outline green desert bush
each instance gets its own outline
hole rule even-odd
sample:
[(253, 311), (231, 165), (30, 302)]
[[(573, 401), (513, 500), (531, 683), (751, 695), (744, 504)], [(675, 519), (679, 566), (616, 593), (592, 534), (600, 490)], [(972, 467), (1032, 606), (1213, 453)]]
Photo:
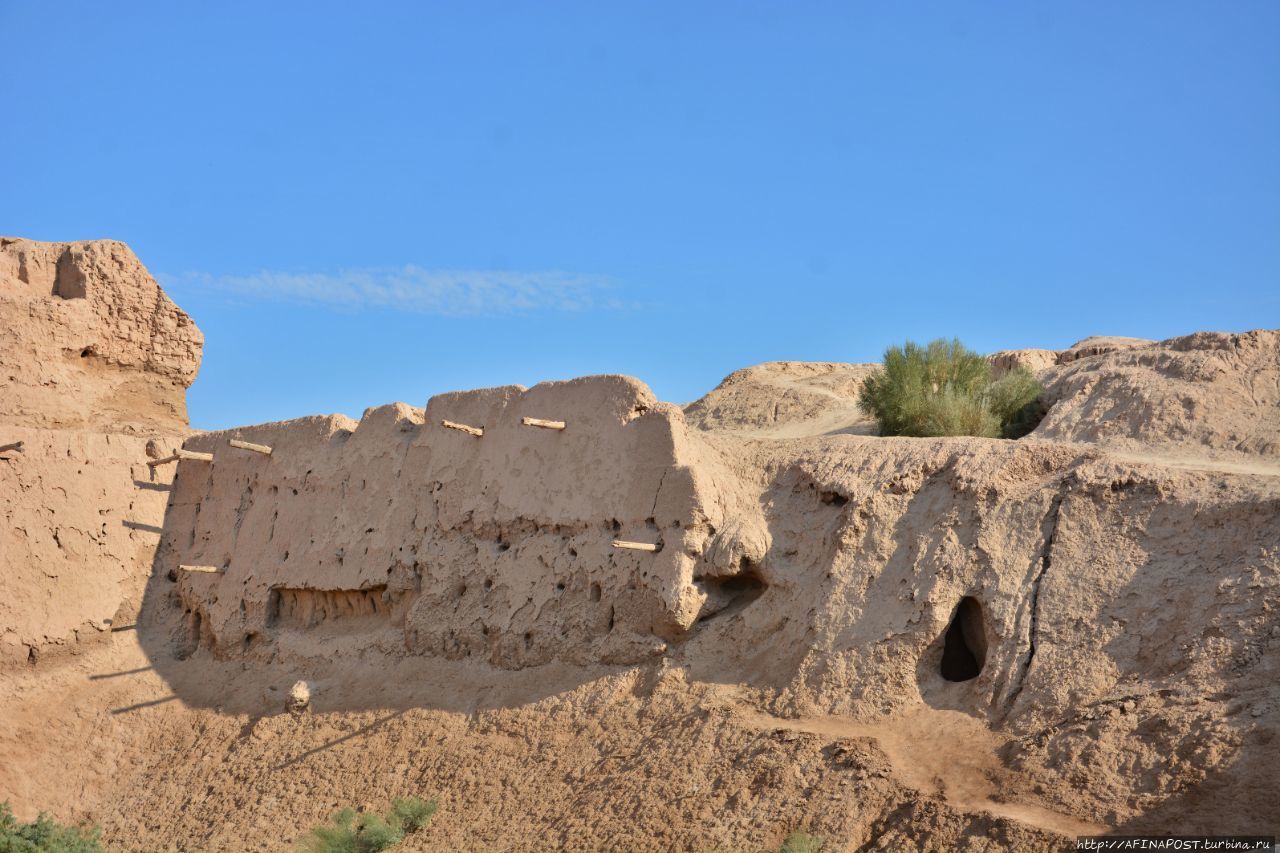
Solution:
[(13, 814), (9, 802), (0, 803), (0, 853), (104, 853), (97, 829), (89, 827), (73, 827), (60, 824), (42, 813), (31, 823), (20, 823)]
[(802, 830), (796, 830), (789, 834), (780, 849), (778, 853), (819, 853), (823, 845), (823, 839), (813, 836)]
[(1047, 411), (1042, 400), (1043, 387), (1030, 370), (1022, 365), (1011, 370), (999, 379), (994, 381), (988, 389), (988, 406), (1001, 422), (1002, 436), (1006, 438), (1019, 438), (1034, 430)]
[(352, 808), (345, 808), (334, 814), (328, 824), (313, 828), (298, 846), (303, 853), (375, 853), (391, 847), (400, 842), (407, 835), (423, 828), (438, 809), (435, 801), (425, 801), (418, 798), (395, 799), (385, 818), (375, 813), (357, 814)]
[(921, 436), (973, 436), (1018, 438), (1032, 430), (1043, 413), (1040, 404), (1042, 386), (1025, 366), (1016, 368), (995, 380), (988, 359), (964, 347), (958, 340), (936, 340), (924, 346), (908, 341), (902, 347), (892, 346), (885, 351), (883, 368), (864, 379), (859, 398), (861, 406), (876, 418), (882, 435)]

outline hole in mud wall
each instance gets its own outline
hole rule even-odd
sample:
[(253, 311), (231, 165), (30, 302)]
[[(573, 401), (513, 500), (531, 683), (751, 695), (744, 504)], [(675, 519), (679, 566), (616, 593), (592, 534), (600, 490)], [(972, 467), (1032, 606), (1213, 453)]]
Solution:
[(82, 270), (77, 266), (76, 261), (68, 248), (59, 258), (56, 266), (53, 295), (66, 299), (72, 299), (85, 298), (87, 293), (87, 278)]
[(972, 680), (979, 675), (985, 663), (986, 643), (984, 618), (980, 603), (974, 597), (964, 597), (960, 602), (945, 634), (943, 654), (941, 664), (941, 675), (946, 681), (961, 682)]
[(275, 627), (279, 621), (281, 605), (281, 594), (279, 588), (273, 588), (269, 591), (267, 604), (265, 621), (266, 627), (271, 628)]
[(716, 617), (738, 612), (759, 598), (765, 592), (767, 585), (760, 576), (756, 567), (744, 559), (740, 567), (740, 573), (729, 577), (707, 577), (695, 579), (695, 585), (699, 586), (706, 594), (707, 598), (696, 619), (699, 624)]
[(361, 589), (323, 589), (278, 587), (271, 590), (267, 605), (267, 626), (271, 628), (294, 629), (308, 629), (334, 623), (349, 625), (354, 629), (365, 625), (366, 620), (391, 623), (399, 622), (410, 600), (400, 591), (388, 592), (386, 584)]
[(202, 616), (199, 610), (194, 610), (186, 612), (174, 639), (172, 647), (173, 657), (177, 660), (182, 661), (188, 659), (199, 647), (201, 636)]
[(822, 504), (837, 507), (843, 507), (849, 502), (849, 498), (834, 491), (829, 491), (825, 490), (819, 492), (819, 497)]

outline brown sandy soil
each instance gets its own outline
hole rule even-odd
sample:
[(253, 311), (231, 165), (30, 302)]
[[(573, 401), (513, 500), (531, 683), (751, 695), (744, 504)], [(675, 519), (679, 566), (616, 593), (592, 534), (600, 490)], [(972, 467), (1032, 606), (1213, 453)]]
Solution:
[[(0, 742), (7, 754), (27, 754), (20, 741), (60, 733), (85, 739), (90, 749), (74, 759), (75, 774), (37, 759), (21, 767), (15, 795), (38, 798), (63, 816), (98, 816), (111, 839), (128, 848), (144, 838), (184, 849), (276, 850), (344, 804), (377, 807), (408, 790), (439, 798), (442, 813), (416, 849), (767, 849), (798, 825), (853, 847), (871, 841), (869, 825), (890, 819), (903, 801), (928, 803), (958, 833), (980, 830), (997, 850), (1005, 839), (1021, 839), (1040, 847), (1055, 843), (1050, 831), (1078, 825), (1048, 810), (1000, 803), (989, 797), (993, 752), (954, 765), (903, 743), (901, 726), (861, 726), (841, 718), (785, 720), (742, 706), (741, 688), (689, 683), (682, 669), (582, 673), (551, 665), (534, 677), (474, 679), (474, 667), (428, 660), (385, 675), (413, 688), (383, 690), (381, 710), (256, 716), (185, 707), (122, 631), (116, 644), (63, 667), (57, 684), (18, 677), (4, 708), (16, 740)], [(465, 708), (441, 708), (431, 695), (458, 698), (463, 687), (486, 697)], [(51, 724), (48, 711), (56, 706), (66, 717)]]
[[(187, 448), (214, 459), (146, 467), (147, 435), (27, 433), (36, 452), (0, 462), (0, 500), (7, 517), (41, 543), (60, 518), (106, 518), (77, 548), (28, 544), (2, 558), (8, 609), (0, 606), (0, 630), (13, 653), (0, 662), (0, 794), (24, 817), (44, 808), (65, 819), (93, 819), (114, 847), (145, 850), (281, 850), (341, 805), (383, 808), (391, 797), (418, 793), (441, 802), (436, 821), (405, 849), (773, 849), (797, 827), (826, 839), (830, 850), (1067, 849), (1080, 831), (1276, 832), (1280, 782), (1273, 769), (1280, 723), (1280, 333), (1203, 334), (1157, 343), (1090, 339), (1050, 359), (1037, 350), (992, 357), (1039, 370), (1052, 405), (1040, 428), (1019, 440), (877, 438), (856, 404), (856, 387), (872, 366), (775, 363), (738, 372), (685, 409), (658, 401), (643, 383), (625, 376), (433, 397), (423, 409), (400, 403), (369, 410), (359, 421), (332, 415), (187, 437)], [(131, 499), (145, 529), (111, 525)], [(310, 703), (288, 710), (290, 688), (308, 682)], [(230, 438), (271, 446), (270, 457), (230, 446)], [(564, 420), (565, 430), (538, 429), (522, 418)], [(443, 420), (484, 428), (480, 438), (442, 426)], [(655, 551), (616, 548), (615, 539), (654, 545)]]
[(902, 784), (922, 795), (936, 797), (965, 812), (985, 812), (1065, 836), (1102, 833), (1106, 825), (1079, 820), (1036, 805), (1001, 801), (997, 781), (1007, 774), (998, 754), (1003, 740), (971, 716), (963, 713), (922, 707), (890, 722), (858, 723), (842, 716), (782, 718), (758, 712), (747, 712), (745, 721), (762, 729), (808, 732), (836, 741), (849, 738), (869, 739), (882, 749)]

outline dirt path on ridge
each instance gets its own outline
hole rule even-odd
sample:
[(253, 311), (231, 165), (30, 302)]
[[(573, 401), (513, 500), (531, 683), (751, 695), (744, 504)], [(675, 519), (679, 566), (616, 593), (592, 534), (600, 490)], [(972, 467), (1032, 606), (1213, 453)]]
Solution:
[(760, 729), (808, 732), (833, 739), (850, 738), (873, 738), (892, 763), (899, 782), (926, 795), (939, 795), (949, 804), (963, 811), (983, 811), (1069, 837), (1106, 832), (1108, 828), (1034, 805), (1000, 801), (999, 778), (1007, 772), (998, 758), (997, 751), (1004, 741), (977, 720), (963, 713), (923, 707), (904, 717), (882, 723), (862, 723), (838, 716), (783, 718), (739, 705), (735, 709), (737, 717), (746, 725)]

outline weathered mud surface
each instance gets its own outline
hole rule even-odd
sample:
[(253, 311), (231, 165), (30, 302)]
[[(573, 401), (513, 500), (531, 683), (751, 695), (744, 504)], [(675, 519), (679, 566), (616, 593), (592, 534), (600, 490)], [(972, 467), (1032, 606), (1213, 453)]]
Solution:
[(0, 451), (0, 668), (60, 656), (108, 639), (118, 617), (131, 623), (159, 540), (171, 471), (148, 469), (148, 453), (180, 444), (187, 432), (185, 393), (198, 368), (203, 338), (188, 316), (173, 304), (126, 246), (116, 242), (48, 243), (0, 237), (0, 447), (12, 448)]
[[(660, 402), (637, 379), (605, 377), (441, 395), (421, 409), (399, 403), (369, 410), (358, 422), (336, 415), (192, 436), (185, 446), (214, 458), (178, 462), (172, 484), (146, 481), (143, 446), (113, 443), (115, 477), (138, 487), (131, 499), (169, 505), (131, 557), (91, 557), (122, 566), (112, 594), (82, 582), (83, 596), (23, 621), (1, 609), (9, 633), (60, 636), (107, 605), (138, 613), (137, 622), (74, 655), (13, 659), (0, 700), (0, 789), (24, 815), (38, 808), (99, 821), (114, 844), (145, 849), (279, 849), (341, 804), (378, 806), (408, 792), (439, 798), (442, 812), (421, 843), (432, 849), (764, 849), (803, 826), (837, 849), (1065, 849), (1074, 833), (1108, 831), (1275, 832), (1280, 786), (1273, 768), (1280, 714), (1280, 394), (1280, 334), (1264, 331), (1153, 342), (1093, 338), (1067, 351), (999, 353), (996, 365), (1028, 364), (1045, 378), (1051, 409), (1038, 430), (1023, 440), (875, 438), (855, 401), (863, 365), (768, 364), (740, 372), (686, 410)], [(48, 450), (23, 460), (25, 476), (76, 483)], [(21, 589), (61, 591), (27, 555)], [(64, 512), (123, 512), (123, 491)], [(286, 711), (291, 684), (308, 682), (308, 709)], [(525, 426), (523, 417), (565, 421), (564, 431)], [(231, 438), (271, 446), (268, 456), (230, 446)], [(443, 420), (484, 428), (481, 438), (442, 426)], [(615, 548), (615, 539), (654, 545), (655, 551)]]

